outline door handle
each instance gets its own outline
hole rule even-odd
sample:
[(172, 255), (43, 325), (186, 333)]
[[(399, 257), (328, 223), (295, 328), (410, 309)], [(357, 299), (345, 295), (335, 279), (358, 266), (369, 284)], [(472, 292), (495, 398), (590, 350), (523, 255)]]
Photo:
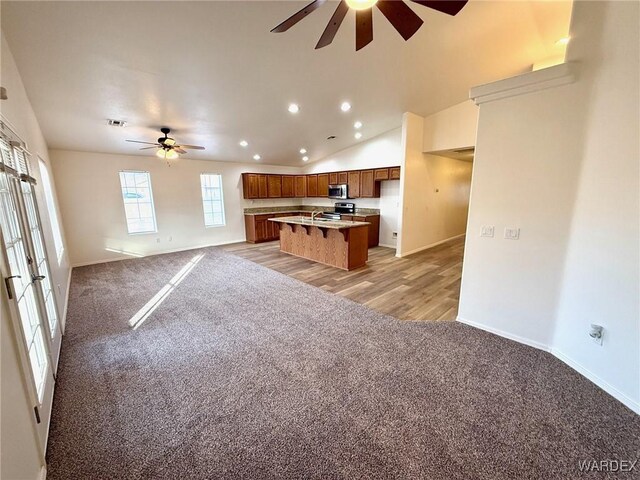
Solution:
[(6, 277), (5, 280), (5, 284), (7, 292), (8, 297), (9, 299), (13, 299), (13, 293), (10, 280), (14, 278), (21, 278), (21, 276), (19, 275), (11, 275), (13, 276)]
[(44, 275), (38, 275), (32, 274), (32, 282), (39, 281), (43, 280), (45, 277)]

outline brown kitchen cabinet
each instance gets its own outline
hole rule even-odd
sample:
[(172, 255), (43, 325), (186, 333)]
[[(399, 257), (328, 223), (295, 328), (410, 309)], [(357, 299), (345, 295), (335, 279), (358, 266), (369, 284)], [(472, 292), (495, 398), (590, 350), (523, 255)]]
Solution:
[(288, 216), (293, 214), (285, 214), (245, 215), (245, 222), (246, 240), (250, 243), (257, 243), (278, 240), (279, 236), (279, 229), (277, 224), (268, 220), (277, 216)]
[(243, 187), (243, 194), (244, 198), (249, 199), (268, 198), (267, 175), (262, 174), (242, 173)]
[(380, 181), (389, 180), (389, 168), (385, 168), (381, 169), (378, 169), (374, 170), (374, 180), (376, 181)]
[(307, 180), (305, 175), (299, 175), (294, 177), (294, 194), (296, 198), (303, 198), (307, 196)]
[(268, 198), (282, 198), (282, 175), (268, 175), (268, 181), (267, 183), (268, 187), (267, 192), (268, 190)]
[(335, 184), (347, 184), (349, 189), (349, 198), (378, 198), (380, 194), (380, 181), (400, 179), (400, 167), (385, 168), (302, 175), (282, 175), (251, 173), (242, 173), (243, 195), (245, 199), (328, 197), (328, 186)]
[(348, 194), (349, 198), (360, 198), (360, 171), (348, 171), (348, 178), (347, 182), (348, 186)]
[(317, 174), (317, 196), (322, 197), (328, 197), (329, 175), (327, 174)]
[(317, 197), (318, 195), (318, 175), (313, 174), (315, 175), (307, 175), (307, 196), (310, 197)]
[(370, 249), (379, 245), (380, 215), (345, 215), (341, 215), (341, 220), (346, 221), (370, 222), (368, 233), (368, 245)]
[(380, 197), (380, 181), (375, 181), (374, 170), (364, 170), (360, 172), (360, 198), (376, 198)]
[(295, 177), (291, 175), (282, 175), (282, 198), (291, 198), (295, 196), (294, 181)]

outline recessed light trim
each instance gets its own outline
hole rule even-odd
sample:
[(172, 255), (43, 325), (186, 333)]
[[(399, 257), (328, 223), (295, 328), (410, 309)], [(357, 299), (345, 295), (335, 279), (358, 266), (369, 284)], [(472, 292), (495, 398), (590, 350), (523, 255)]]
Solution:
[(253, 154), (253, 159), (257, 161), (261, 159), (261, 156), (259, 154), (255, 154), (254, 156)]
[(354, 124), (354, 128), (357, 129), (363, 128), (361, 127), (363, 126), (362, 122), (358, 121), (357, 120)]
[(249, 145), (247, 141), (245, 140), (241, 140), (239, 143), (240, 146), (244, 148), (245, 148)]
[(344, 102), (340, 105), (340, 110), (341, 108), (342, 112), (346, 112), (350, 111), (352, 107), (350, 103), (348, 102)]
[(354, 139), (358, 139), (362, 138), (362, 133), (360, 132), (356, 132), (354, 136), (356, 138)]
[(298, 104), (292, 103), (288, 106), (288, 111), (293, 114), (295, 114), (299, 112), (300, 108)]
[(306, 162), (309, 160), (309, 157), (307, 156), (303, 156), (302, 159), (305, 163)]
[(302, 148), (299, 150), (300, 154), (304, 154), (303, 155), (307, 153), (307, 152), (306, 148)]

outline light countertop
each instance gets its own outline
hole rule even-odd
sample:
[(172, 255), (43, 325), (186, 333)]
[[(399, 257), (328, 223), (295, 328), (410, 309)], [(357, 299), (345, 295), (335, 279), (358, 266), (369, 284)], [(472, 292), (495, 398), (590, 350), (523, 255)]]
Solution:
[(295, 224), (309, 226), (314, 226), (319, 228), (340, 229), (345, 229), (370, 225), (370, 222), (348, 221), (325, 219), (316, 219), (312, 220), (310, 217), (294, 216), (289, 217), (270, 218), (269, 221), (291, 224)]

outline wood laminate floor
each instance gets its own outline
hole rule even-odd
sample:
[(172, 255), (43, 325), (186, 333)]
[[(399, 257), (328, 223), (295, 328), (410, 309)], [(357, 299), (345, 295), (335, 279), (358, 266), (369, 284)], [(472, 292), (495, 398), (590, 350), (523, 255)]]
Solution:
[(395, 257), (395, 249), (380, 247), (370, 249), (367, 266), (348, 272), (279, 252), (279, 241), (259, 244), (239, 243), (222, 247), (227, 251), (335, 294), (340, 295), (401, 320), (455, 320), (458, 306), (464, 244), (464, 238), (459, 238), (416, 254), (401, 258)]

